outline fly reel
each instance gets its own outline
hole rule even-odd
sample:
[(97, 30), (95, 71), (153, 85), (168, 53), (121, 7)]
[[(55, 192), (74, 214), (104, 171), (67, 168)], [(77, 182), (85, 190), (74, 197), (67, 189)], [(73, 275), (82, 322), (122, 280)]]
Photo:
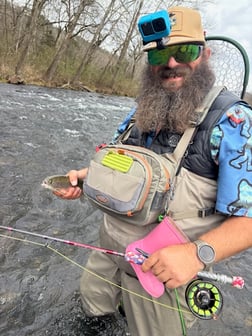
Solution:
[(217, 319), (222, 309), (223, 305), (223, 297), (219, 289), (211, 282), (199, 279), (196, 279), (189, 284), (186, 290), (185, 295), (187, 304), (192, 314), (199, 318), (204, 320)]

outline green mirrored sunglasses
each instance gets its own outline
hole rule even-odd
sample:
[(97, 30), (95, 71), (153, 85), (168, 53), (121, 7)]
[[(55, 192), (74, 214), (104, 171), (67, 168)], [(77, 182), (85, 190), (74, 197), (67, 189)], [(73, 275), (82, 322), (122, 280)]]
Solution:
[(181, 45), (176, 45), (167, 47), (163, 49), (153, 49), (148, 51), (148, 60), (149, 64), (155, 66), (166, 65), (171, 56), (172, 57), (179, 63), (188, 63), (196, 60), (200, 55), (203, 48), (203, 46), (201, 45), (189, 44), (185, 44)]

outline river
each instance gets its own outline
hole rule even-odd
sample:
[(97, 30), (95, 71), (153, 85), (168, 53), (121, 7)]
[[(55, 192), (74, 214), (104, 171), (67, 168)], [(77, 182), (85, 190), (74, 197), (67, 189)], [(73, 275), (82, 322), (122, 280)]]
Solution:
[[(0, 128), (0, 184), (1, 190), (0, 225), (9, 226), (41, 234), (96, 245), (99, 225), (102, 219), (102, 214), (88, 204), (80, 201), (65, 201), (56, 197), (48, 190), (41, 187), (42, 180), (49, 175), (64, 174), (71, 169), (82, 168), (88, 164), (96, 145), (110, 140), (118, 124), (134, 104), (134, 100), (130, 98), (27, 85), (23, 86), (0, 84), (1, 103), (0, 108), (1, 123)], [(112, 332), (85, 332), (85, 320), (80, 311), (78, 295), (79, 279), (88, 256), (89, 250), (14, 233), (0, 230), (0, 336), (40, 336), (44, 335), (55, 336), (68, 336), (95, 335), (112, 336)], [(243, 276), (247, 284), (243, 290), (234, 289), (226, 285), (220, 285), (224, 298), (223, 312), (217, 321), (199, 321), (188, 334), (192, 336), (252, 336), (252, 251), (249, 250), (215, 266), (215, 270), (223, 273)], [(11, 236), (14, 240), (3, 236)]]

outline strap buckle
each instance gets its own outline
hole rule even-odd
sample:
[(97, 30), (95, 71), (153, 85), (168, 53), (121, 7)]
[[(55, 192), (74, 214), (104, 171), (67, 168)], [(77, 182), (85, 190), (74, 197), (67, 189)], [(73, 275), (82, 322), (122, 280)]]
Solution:
[(215, 212), (215, 208), (213, 207), (209, 207), (211, 208), (206, 208), (198, 210), (198, 217), (203, 218), (207, 217), (208, 216), (213, 215)]

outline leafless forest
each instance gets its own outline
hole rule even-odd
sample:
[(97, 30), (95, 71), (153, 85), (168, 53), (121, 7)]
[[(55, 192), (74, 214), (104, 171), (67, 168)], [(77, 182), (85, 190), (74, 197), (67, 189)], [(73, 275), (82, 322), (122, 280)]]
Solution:
[(209, 3), (214, 3), (214, 0), (196, 1), (177, 1), (121, 0), (4, 0), (0, 0), (0, 81), (10, 81), (18, 83), (26, 82), (49, 86), (58, 86), (73, 87), (79, 89), (89, 89), (109, 93), (134, 96), (137, 89), (137, 78), (144, 60), (143, 54), (141, 50), (142, 42), (137, 27), (139, 17), (151, 12), (172, 6), (183, 5), (201, 9)]

